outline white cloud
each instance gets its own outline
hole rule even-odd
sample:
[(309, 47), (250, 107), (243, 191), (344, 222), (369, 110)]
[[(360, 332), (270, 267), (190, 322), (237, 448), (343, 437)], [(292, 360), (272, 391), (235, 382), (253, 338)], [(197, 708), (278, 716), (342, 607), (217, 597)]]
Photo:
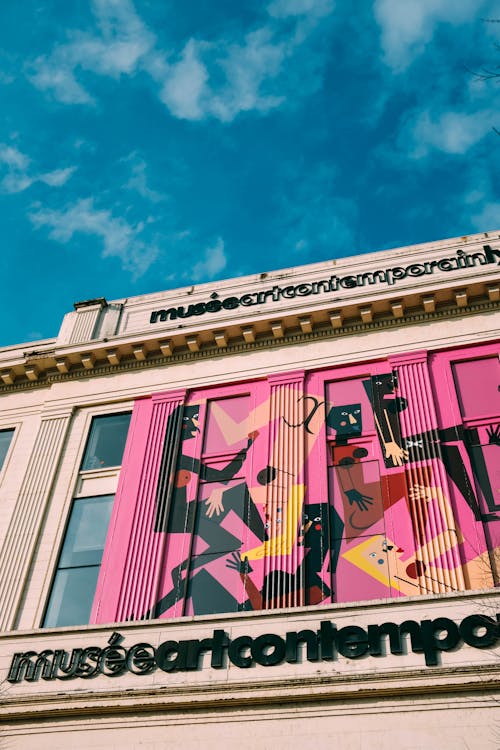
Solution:
[(2, 191), (9, 194), (13, 194), (22, 192), (31, 186), (34, 182), (33, 178), (29, 177), (25, 174), (14, 171), (8, 173), (0, 182), (0, 187)]
[(93, 98), (76, 80), (71, 64), (65, 58), (65, 51), (60, 52), (57, 48), (50, 58), (39, 57), (34, 62), (34, 72), (30, 77), (31, 81), (38, 89), (52, 93), (55, 99), (65, 104), (91, 104), (95, 102)]
[[(410, 157), (419, 159), (426, 156), (433, 148), (449, 154), (464, 154), (475, 144), (491, 131), (491, 123), (495, 121), (494, 112), (489, 109), (469, 114), (463, 112), (445, 111), (433, 116), (428, 110), (417, 114), (409, 132), (412, 146), (410, 150)], [(403, 140), (408, 136), (403, 132)]]
[(195, 264), (189, 275), (192, 280), (197, 281), (207, 281), (212, 279), (222, 271), (227, 266), (227, 258), (225, 254), (225, 248), (223, 239), (219, 237), (215, 245), (205, 249), (203, 260)]
[(59, 187), (65, 184), (72, 175), (76, 169), (76, 167), (71, 167), (55, 170), (44, 174), (40, 174), (36, 179), (52, 187)]
[(287, 86), (287, 73), (295, 69), (294, 55), (333, 10), (333, 0), (272, 0), (267, 9), (269, 16), (265, 24), (233, 39), (220, 38), (210, 41), (190, 38), (176, 56), (174, 52), (168, 54), (158, 48), (155, 37), (139, 17), (130, 0), (94, 0), (92, 6), (97, 26), (96, 33), (68, 32), (67, 42), (56, 46), (49, 55), (35, 59), (31, 76), (32, 83), (62, 102), (70, 104), (94, 104), (95, 100), (87, 88), (91, 83), (81, 75), (84, 71), (115, 78), (143, 71), (159, 85), (158, 96), (174, 117), (195, 121), (210, 117), (229, 123), (242, 112), (255, 111), (263, 113), (282, 105), (293, 88), (293, 95), (305, 95), (314, 88), (305, 82), (298, 93), (296, 86)]
[(316, 18), (320, 18), (328, 15), (334, 10), (334, 4), (333, 0), (272, 0), (267, 9), (269, 14), (274, 17), (280, 18), (284, 18), (292, 16), (311, 16)]
[(197, 120), (202, 118), (205, 114), (202, 102), (206, 89), (208, 74), (207, 70), (200, 57), (199, 44), (192, 38), (186, 45), (178, 62), (170, 67), (160, 95), (161, 99), (175, 116), (182, 119)]
[(28, 156), (22, 153), (14, 147), (0, 144), (0, 162), (6, 165), (10, 168), (21, 170), (26, 170), (30, 164), (30, 160)]
[(154, 46), (155, 38), (136, 13), (130, 0), (94, 0), (93, 5), (94, 14), (100, 31), (99, 35), (77, 32), (68, 33), (69, 42), (57, 45), (49, 56), (37, 58), (34, 62), (34, 71), (31, 77), (32, 83), (40, 89), (50, 92), (59, 101), (69, 104), (94, 104), (94, 99), (77, 79), (77, 71), (84, 70), (117, 78), (123, 74), (132, 75), (137, 69), (140, 61)]
[(147, 166), (146, 162), (138, 157), (135, 152), (126, 157), (124, 161), (130, 163), (131, 172), (131, 176), (125, 186), (126, 189), (133, 190), (146, 199), (156, 203), (167, 199), (167, 196), (149, 187), (146, 174)]
[(285, 100), (283, 96), (261, 93), (264, 84), (277, 77), (281, 71), (286, 55), (286, 46), (282, 43), (275, 43), (270, 29), (264, 27), (247, 35), (243, 45), (230, 45), (227, 51), (227, 55), (221, 62), (221, 67), (224, 71), (227, 83), (223, 89), (213, 93), (207, 108), (209, 112), (223, 121), (232, 121), (240, 112), (254, 110), (265, 112), (278, 106)]
[[(183, 50), (180, 61), (168, 68), (160, 98), (177, 118), (192, 120), (200, 120), (206, 117), (214, 117), (224, 122), (231, 122), (240, 112), (254, 110), (265, 112), (280, 105), (284, 97), (261, 93), (262, 85), (274, 79), (280, 73), (286, 54), (285, 44), (274, 43), (271, 30), (264, 27), (246, 35), (242, 44), (230, 43), (211, 44), (190, 39)], [(217, 78), (217, 85), (212, 81)]]
[(423, 51), (432, 38), (436, 27), (440, 23), (455, 25), (469, 20), (475, 20), (481, 15), (477, 13), (485, 3), (477, 0), (461, 0), (454, 2), (447, 0), (376, 0), (374, 7), (375, 18), (381, 28), (381, 43), (386, 63), (395, 70), (402, 71)]
[(36, 228), (48, 227), (50, 238), (65, 245), (77, 233), (98, 237), (102, 244), (102, 257), (119, 257), (124, 269), (131, 272), (135, 278), (141, 276), (152, 264), (158, 256), (158, 249), (154, 246), (148, 245), (139, 237), (145, 225), (139, 224), (134, 227), (122, 218), (114, 216), (110, 210), (95, 208), (92, 198), (79, 200), (75, 203), (60, 210), (41, 208), (33, 211), (29, 217)]
[(14, 147), (0, 144), (0, 166), (3, 165), (7, 168), (7, 172), (0, 182), (0, 188), (3, 192), (11, 194), (21, 192), (27, 189), (35, 183), (40, 182), (52, 187), (59, 187), (66, 183), (77, 167), (70, 167), (51, 171), (46, 173), (38, 174), (30, 171), (31, 159)]

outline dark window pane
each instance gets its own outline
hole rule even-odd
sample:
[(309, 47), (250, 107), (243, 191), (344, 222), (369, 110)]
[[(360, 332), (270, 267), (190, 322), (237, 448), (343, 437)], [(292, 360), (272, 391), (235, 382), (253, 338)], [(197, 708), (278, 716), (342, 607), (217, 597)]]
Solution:
[(99, 571), (99, 566), (88, 567), (64, 569), (57, 572), (44, 622), (44, 627), (51, 627), (88, 624)]
[(87, 470), (121, 465), (131, 415), (131, 413), (98, 416), (93, 418), (90, 432), (81, 469)]
[(50, 627), (70, 625), (80, 625), (88, 623), (92, 605), (110, 518), (114, 496), (105, 496), (84, 498), (74, 501), (46, 613), (42, 627)]
[(6, 430), (0, 430), (0, 471), (2, 467), (11, 441), (14, 433), (14, 429), (8, 429)]
[(75, 501), (72, 510), (58, 567), (62, 568), (91, 565), (100, 565), (110, 518), (113, 501), (113, 495), (91, 498), (85, 498)]

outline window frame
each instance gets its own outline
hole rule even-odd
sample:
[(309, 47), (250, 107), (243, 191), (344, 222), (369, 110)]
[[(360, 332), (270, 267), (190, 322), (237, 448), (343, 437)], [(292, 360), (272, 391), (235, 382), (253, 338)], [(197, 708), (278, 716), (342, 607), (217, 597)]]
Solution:
[(80, 471), (93, 417), (128, 412), (132, 413), (134, 406), (134, 399), (124, 399), (113, 403), (100, 403), (79, 406), (75, 411), (68, 433), (66, 443), (67, 455), (62, 454), (60, 469), (52, 493), (51, 509), (41, 543), (50, 550), (44, 563), (45, 572), (42, 585), (35, 590), (37, 604), (32, 621), (27, 627), (42, 627), (50, 595), (57, 570), (59, 555), (63, 544), (70, 513), (74, 501), (81, 498), (111, 494), (115, 494), (121, 466)]
[[(106, 541), (107, 529), (103, 542), (99, 562), (97, 563), (67, 564), (61, 565), (70, 528), (78, 503), (81, 507), (87, 502), (106, 498), (111, 500), (109, 510), (108, 529), (114, 500), (114, 494), (112, 495), (104, 495), (81, 497), (75, 497), (73, 500), (67, 516), (61, 543), (58, 552), (57, 564), (52, 575), (50, 588), (46, 599), (44, 611), (41, 622), (41, 628), (48, 629), (59, 627), (66, 627), (86, 625), (88, 621), (84, 623), (59, 624), (47, 625), (46, 620), (50, 610), (53, 596), (56, 590), (56, 582), (61, 571), (70, 570), (97, 569), (96, 583), (102, 561), (103, 554)], [(89, 605), (89, 620), (93, 602), (93, 595)]]
[(20, 424), (18, 423), (14, 424), (10, 423), (5, 425), (0, 425), (0, 432), (5, 432), (12, 431), (12, 434), (3, 462), (0, 467), (0, 485), (2, 481), (5, 474), (12, 455), (15, 442), (16, 442), (19, 431)]

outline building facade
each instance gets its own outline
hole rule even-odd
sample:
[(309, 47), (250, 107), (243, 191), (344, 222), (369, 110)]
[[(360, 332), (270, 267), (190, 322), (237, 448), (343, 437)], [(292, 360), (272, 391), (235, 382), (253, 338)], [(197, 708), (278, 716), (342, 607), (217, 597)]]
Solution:
[(234, 742), (241, 748), (301, 747), (310, 740), (318, 747), (366, 748), (383, 739), (404, 748), (500, 748), (499, 666), (500, 578), (500, 233), (487, 233), (110, 302), (101, 298), (78, 303), (64, 318), (57, 338), (0, 349), (0, 601), (1, 741), (9, 748), (197, 747)]

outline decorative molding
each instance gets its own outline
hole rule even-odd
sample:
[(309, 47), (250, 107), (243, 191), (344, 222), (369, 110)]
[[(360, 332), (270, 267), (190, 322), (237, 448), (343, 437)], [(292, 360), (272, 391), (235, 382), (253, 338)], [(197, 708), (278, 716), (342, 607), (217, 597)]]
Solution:
[(67, 408), (64, 413), (43, 414), (42, 419), (16, 502), (13, 514), (7, 532), (4, 546), (0, 553), (0, 631), (11, 630), (15, 625), (15, 619), (37, 542), (55, 476), (58, 469), (61, 453), (71, 416), (72, 410)]
[(434, 295), (423, 297), (421, 308), (405, 308), (402, 316), (394, 315), (394, 311), (371, 315), (371, 320), (365, 322), (358, 317), (343, 318), (343, 311), (324, 311), (324, 319), (315, 321), (311, 315), (307, 325), (288, 323), (282, 325), (283, 335), (278, 338), (268, 322), (268, 330), (257, 333), (255, 325), (241, 327), (241, 338), (233, 337), (227, 339), (227, 346), (220, 346), (213, 333), (213, 343), (202, 343), (199, 334), (188, 335), (176, 331), (176, 339), (158, 339), (154, 337), (132, 344), (135, 349), (148, 347), (147, 358), (138, 360), (126, 341), (114, 342), (113, 349), (103, 347), (101, 341), (95, 341), (95, 350), (81, 354), (47, 355), (37, 361), (37, 379), (29, 379), (25, 371), (32, 363), (15, 363), (0, 370), (0, 393), (12, 392), (50, 386), (54, 383), (124, 372), (139, 368), (168, 366), (170, 364), (242, 353), (341, 337), (406, 326), (498, 311), (500, 299), (482, 298), (478, 302), (468, 297), (467, 306), (460, 306), (455, 302), (437, 304), (436, 299)]

